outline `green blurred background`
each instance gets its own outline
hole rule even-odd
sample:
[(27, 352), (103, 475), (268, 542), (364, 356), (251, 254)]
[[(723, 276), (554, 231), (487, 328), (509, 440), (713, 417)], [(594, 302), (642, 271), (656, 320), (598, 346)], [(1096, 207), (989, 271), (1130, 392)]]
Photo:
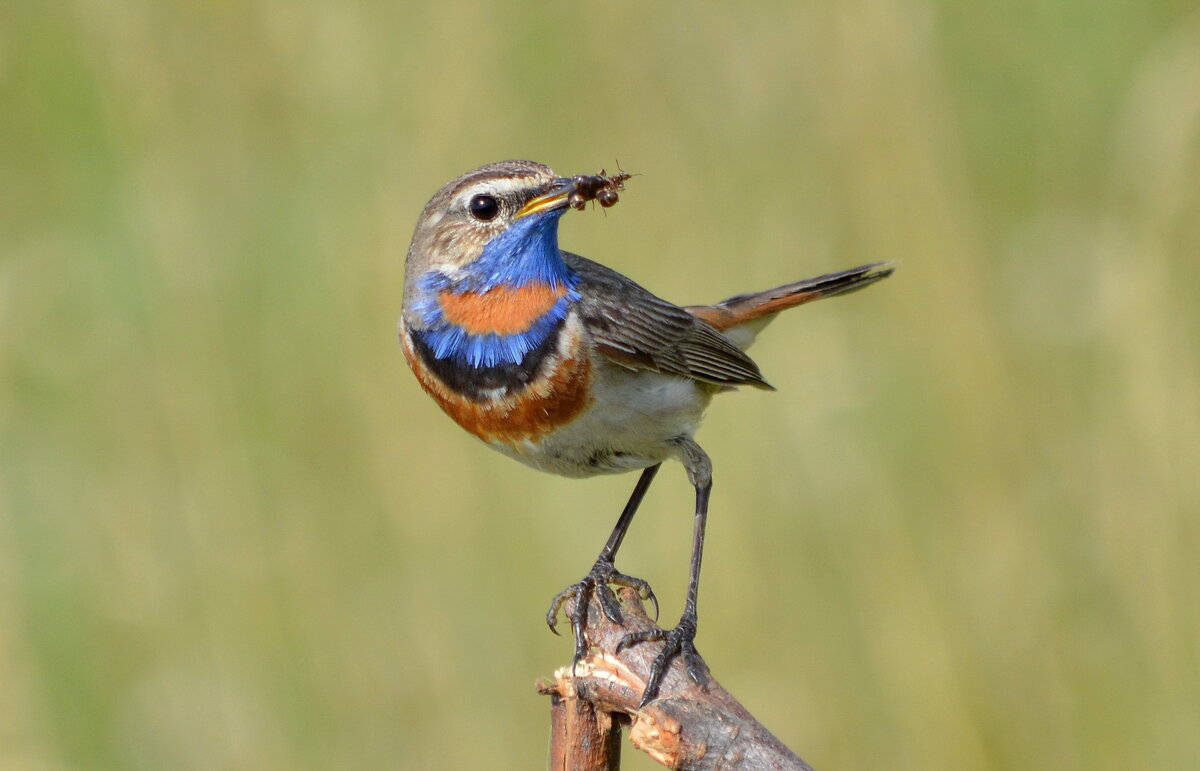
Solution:
[[(7, 0), (0, 24), (0, 769), (543, 768), (549, 708), (532, 683), (569, 659), (570, 645), (540, 621), (549, 597), (588, 568), (635, 479), (564, 480), (538, 474), (491, 452), (448, 421), (410, 378), (395, 339), (404, 254), (417, 212), (444, 181), (483, 162), (528, 156), (570, 175), (620, 166), (638, 173), (616, 209), (564, 218), (562, 245), (612, 265), (676, 302), (701, 302), (882, 258), (902, 261), (896, 276), (868, 292), (806, 308), (776, 322), (753, 352), (779, 392), (721, 396), (699, 437), (715, 460), (716, 483), (701, 603), (700, 648), (724, 683), (808, 761), (827, 769), (1195, 768), (1200, 748), (1200, 14), (1191, 1), (880, 0), (825, 3), (308, 2)], [(692, 492), (677, 465), (659, 477), (618, 564), (655, 584), (670, 622), (682, 607)], [(630, 748), (628, 768), (657, 768)]]

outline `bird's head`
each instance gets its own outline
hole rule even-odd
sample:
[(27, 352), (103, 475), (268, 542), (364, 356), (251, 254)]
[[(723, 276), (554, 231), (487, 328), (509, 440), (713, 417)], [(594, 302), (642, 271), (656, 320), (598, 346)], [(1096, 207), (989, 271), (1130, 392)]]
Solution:
[(557, 176), (548, 166), (530, 161), (511, 160), (482, 166), (449, 182), (430, 199), (419, 217), (407, 258), (406, 279), (410, 292), (419, 278), (434, 273), (456, 282), (465, 281), (481, 291), (499, 283), (521, 284), (528, 280), (553, 280), (558, 256), (557, 225), (576, 183), (571, 179)]

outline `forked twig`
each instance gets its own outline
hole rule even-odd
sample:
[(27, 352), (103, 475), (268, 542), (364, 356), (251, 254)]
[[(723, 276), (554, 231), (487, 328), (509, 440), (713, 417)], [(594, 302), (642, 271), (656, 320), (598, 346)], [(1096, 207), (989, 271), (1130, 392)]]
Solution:
[(634, 590), (620, 589), (623, 604), (621, 624), (605, 617), (595, 596), (589, 601), (587, 635), (590, 654), (573, 669), (569, 666), (556, 670), (553, 682), (538, 684), (539, 691), (552, 696), (551, 770), (556, 771), (609, 771), (619, 768), (619, 737), (621, 725), (629, 725), (632, 744), (665, 766), (686, 771), (709, 771), (721, 769), (812, 771), (810, 767), (764, 727), (708, 673), (708, 682), (702, 687), (690, 680), (680, 662), (673, 663), (663, 680), (658, 697), (639, 711), (638, 704), (660, 643), (642, 643), (617, 652), (617, 644), (627, 634), (656, 628)]

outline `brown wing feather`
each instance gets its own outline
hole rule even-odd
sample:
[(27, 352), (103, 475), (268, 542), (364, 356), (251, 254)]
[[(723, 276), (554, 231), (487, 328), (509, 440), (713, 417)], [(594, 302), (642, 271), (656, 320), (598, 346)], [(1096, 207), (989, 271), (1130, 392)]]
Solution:
[(622, 366), (679, 375), (718, 385), (752, 385), (771, 389), (753, 360), (732, 342), (709, 324), (686, 310), (656, 296), (626, 277), (604, 266), (577, 255), (563, 251), (564, 260), (581, 278), (580, 295), (577, 310), (601, 353)]

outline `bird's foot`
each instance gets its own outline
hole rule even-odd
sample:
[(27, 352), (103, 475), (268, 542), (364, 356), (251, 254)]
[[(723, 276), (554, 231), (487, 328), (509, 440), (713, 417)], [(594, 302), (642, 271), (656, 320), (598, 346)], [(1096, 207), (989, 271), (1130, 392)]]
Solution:
[(655, 641), (661, 641), (665, 644), (651, 665), (650, 676), (639, 704), (640, 710), (656, 697), (664, 675), (673, 659), (678, 656), (682, 658), (687, 672), (692, 681), (701, 686), (705, 685), (708, 679), (705, 666), (694, 645), (694, 639), (696, 635), (696, 616), (694, 611), (685, 612), (679, 623), (674, 629), (669, 630), (655, 629), (627, 634), (617, 645), (617, 652), (636, 644)]
[(593, 595), (597, 598), (605, 615), (616, 624), (622, 621), (620, 604), (611, 587), (615, 585), (634, 589), (642, 600), (651, 600), (655, 609), (655, 619), (658, 614), (658, 602), (650, 586), (645, 580), (623, 574), (617, 571), (611, 561), (603, 558), (597, 560), (587, 575), (579, 582), (566, 588), (553, 599), (546, 616), (546, 621), (551, 630), (558, 634), (556, 627), (559, 613), (566, 601), (574, 597), (575, 603), (569, 616), (575, 634), (575, 648), (573, 667), (586, 655), (587, 646), (584, 634), (590, 600)]

